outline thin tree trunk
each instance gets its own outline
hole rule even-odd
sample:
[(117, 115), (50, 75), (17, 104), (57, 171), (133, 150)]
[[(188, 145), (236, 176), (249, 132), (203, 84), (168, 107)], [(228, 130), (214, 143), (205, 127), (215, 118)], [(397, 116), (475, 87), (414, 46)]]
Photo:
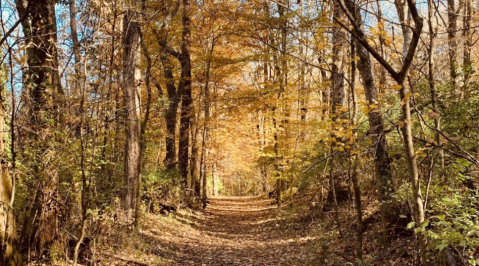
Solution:
[[(195, 191), (197, 196), (201, 195), (200, 194), (201, 187), (200, 186), (200, 179), (198, 175), (199, 175), (198, 156), (198, 143), (199, 129), (200, 127), (199, 122), (199, 118), (200, 114), (199, 112), (196, 116), (196, 120), (192, 127), (193, 134), (192, 135), (192, 142), (191, 157), (190, 174), (191, 182), (190, 187)], [(201, 103), (201, 98), (200, 96), (198, 103), (198, 107), (200, 107)]]
[[(146, 71), (145, 84), (147, 91), (147, 99), (145, 109), (145, 114), (140, 127), (140, 151), (139, 162), (138, 166), (139, 168), (138, 172), (141, 179), (141, 174), (143, 167), (144, 156), (146, 148), (146, 137), (145, 133), (150, 116), (150, 112), (152, 99), (151, 78), (152, 61), (146, 46), (142, 42), (141, 46), (142, 45), (144, 56), (147, 62), (147, 67)], [(137, 185), (138, 192), (136, 196), (135, 221), (135, 228), (139, 229), (138, 228), (139, 224), (141, 201), (141, 182), (139, 181)]]
[[(340, 115), (344, 113), (343, 107), (345, 106), (346, 98), (346, 90), (344, 85), (345, 67), (345, 53), (347, 42), (347, 38), (345, 30), (341, 26), (337, 25), (333, 27), (332, 42), (332, 53), (333, 59), (331, 79), (332, 81), (332, 107), (332, 114), (335, 121)], [(345, 20), (345, 16), (343, 12), (337, 3), (334, 6), (334, 20)]]
[(457, 23), (457, 15), (456, 11), (455, 0), (447, 0), (447, 4), (448, 24), (447, 28), (448, 34), (448, 50), (450, 69), (451, 87), (452, 85), (453, 96), (456, 92), (457, 80), (457, 43), (456, 39)]
[(0, 265), (11, 266), (23, 265), (18, 248), (18, 238), (16, 228), (14, 211), (13, 206), (14, 193), (15, 193), (13, 176), (11, 176), (6, 151), (8, 136), (8, 132), (6, 124), (6, 103), (7, 105), (5, 94), (6, 88), (4, 84), (0, 84), (0, 164), (0, 245)]
[[(76, 8), (76, 4), (75, 0), (69, 0), (70, 18), (70, 28), (72, 41), (73, 45), (74, 63), (75, 76), (73, 81), (72, 94), (74, 98), (73, 113), (76, 117), (80, 116), (79, 109), (76, 105), (77, 101), (79, 101), (80, 94), (81, 88), (81, 84), (85, 84), (83, 77), (82, 78), (81, 63), (80, 44), (78, 39), (77, 24), (76, 15), (77, 13)], [(81, 134), (81, 128), (77, 125), (74, 130), (77, 138), (79, 138)]]
[(218, 185), (217, 168), (217, 156), (215, 156), (215, 161), (213, 165), (212, 172), (212, 181), (213, 185), (212, 194), (213, 196), (217, 196), (218, 194)]
[(202, 195), (203, 200), (207, 199), (207, 178), (206, 171), (207, 167), (206, 163), (207, 153), (207, 146), (209, 135), (210, 111), (210, 88), (209, 86), (210, 80), (211, 62), (215, 46), (215, 42), (214, 37), (211, 44), (211, 48), (208, 51), (208, 60), (206, 64), (205, 82), (204, 89), (204, 111), (205, 119), (204, 123), (202, 143), (201, 156), (200, 171), (202, 171), (203, 184)]
[[(423, 20), (419, 14), (414, 0), (407, 0), (408, 16), (411, 15), (416, 27), (411, 29), (412, 37), (408, 42), (407, 30), (403, 31), (404, 37), (403, 51), (404, 53), (402, 65), (399, 72), (394, 69), (367, 41), (364, 32), (359, 24), (361, 16), (358, 6), (351, 0), (338, 0), (342, 8), (347, 14), (349, 21), (353, 27), (352, 31), (353, 35), (364, 48), (377, 59), (380, 64), (387, 70), (396, 82), (399, 89), (399, 94), (401, 101), (401, 115), (400, 127), (402, 132), (407, 164), (413, 192), (414, 209), (415, 219), (418, 226), (422, 226), (425, 218), (424, 208), (421, 193), (418, 169), (413, 142), (411, 113), (410, 112), (410, 101), (411, 91), (405, 87), (405, 80), (414, 57), (419, 41), (423, 26)], [(424, 234), (423, 230), (417, 233), (421, 251), (421, 260), (423, 264), (427, 264), (427, 240)], [(401, 14), (400, 5), (395, 6), (399, 6), (398, 11), (401, 22), (405, 26), (404, 16)], [(337, 19), (336, 23), (341, 23), (344, 28), (348, 27)]]
[(192, 108), (191, 73), (191, 64), (190, 53), (191, 47), (190, 32), (191, 22), (190, 17), (191, 9), (189, 0), (183, 0), (183, 10), (182, 23), (183, 27), (182, 31), (181, 54), (180, 56), (181, 72), (180, 90), (181, 94), (181, 108), (180, 129), (179, 152), (178, 159), (180, 175), (182, 179), (181, 182), (186, 188), (187, 182), (189, 155), (189, 145), (190, 123)]
[[(383, 17), (381, 1), (377, 0), (377, 9), (378, 11), (377, 16), (379, 29), (381, 33), (385, 32)], [(383, 67), (380, 67), (380, 75), (379, 82), (380, 86), (379, 91), (384, 91), (386, 84), (387, 86), (386, 71)], [(385, 45), (385, 40), (381, 34), (380, 39), (380, 48), (381, 56), (385, 58), (385, 53), (384, 49)]]
[(124, 183), (123, 201), (125, 207), (128, 211), (136, 209), (137, 196), (139, 192), (138, 189), (140, 182), (140, 124), (140, 91), (139, 82), (141, 74), (139, 67), (140, 61), (140, 26), (139, 24), (140, 14), (133, 6), (129, 6), (125, 12), (124, 22), (124, 44), (123, 71), (123, 91), (126, 113), (126, 135), (125, 158)]
[[(360, 187), (358, 179), (359, 156), (356, 152), (353, 158), (353, 172), (351, 178), (353, 189), (356, 212), (357, 232), (357, 241), (356, 254), (358, 259), (362, 260), (363, 233), (362, 222), (362, 208)], [(352, 101), (353, 109), (351, 120), (352, 125), (355, 130), (354, 138), (354, 149), (358, 148), (356, 129), (357, 125), (357, 117), (358, 107), (355, 88), (356, 76), (356, 64), (353, 59), (351, 62), (351, 97)], [(356, 46), (355, 42), (351, 42), (351, 58), (355, 58), (356, 54)]]
[[(347, 36), (345, 30), (340, 25), (336, 24), (333, 26), (332, 41), (332, 51), (333, 55), (332, 72), (330, 79), (331, 81), (331, 111), (330, 115), (333, 122), (333, 126), (335, 129), (344, 127), (343, 122), (338, 124), (335, 122), (345, 114), (346, 93), (345, 78), (345, 61), (347, 40)], [(331, 143), (331, 168), (329, 180), (330, 186), (328, 198), (332, 197), (336, 210), (336, 219), (337, 217), (337, 200), (336, 196), (339, 183), (335, 180), (334, 168), (334, 163), (335, 143)], [(346, 16), (337, 3), (334, 3), (333, 21), (339, 20), (344, 21)]]
[(472, 35), (473, 30), (471, 29), (473, 16), (473, 7), (472, 0), (465, 0), (464, 13), (464, 21), (463, 25), (464, 29), (464, 39), (463, 58), (464, 80), (464, 86), (463, 90), (465, 98), (467, 99), (469, 95), (468, 90), (471, 75), (473, 72), (472, 60), (471, 55), (473, 40), (472, 41), (473, 33)]
[[(361, 76), (366, 98), (371, 109), (368, 114), (369, 126), (368, 134), (372, 135), (372, 139), (375, 147), (374, 158), (377, 183), (379, 194), (379, 200), (381, 204), (381, 210), (383, 233), (383, 242), (387, 245), (387, 231), (396, 221), (398, 217), (398, 207), (394, 205), (391, 201), (390, 195), (393, 191), (393, 182), (390, 164), (390, 160), (387, 147), (386, 137), (384, 133), (384, 127), (381, 109), (379, 102), (378, 90), (374, 79), (372, 62), (369, 54), (364, 47), (359, 44), (356, 39), (355, 44), (359, 60), (357, 66)], [(354, 6), (348, 7), (357, 14)], [(361, 30), (365, 30), (359, 19), (358, 23), (361, 23)]]
[[(431, 99), (432, 109), (434, 113), (439, 114), (439, 110), (437, 104), (437, 97), (436, 84), (434, 75), (435, 65), (435, 41), (434, 43), (435, 36), (433, 24), (433, 9), (434, 7), (433, 0), (428, 0), (428, 23), (429, 37), (428, 58), (429, 56), (428, 65), (428, 77), (429, 87), (431, 95)], [(439, 132), (441, 127), (440, 122), (440, 117), (436, 117), (434, 120), (436, 132), (435, 134), (436, 142), (440, 144), (440, 136)], [(439, 154), (442, 166), (444, 163), (444, 157), (443, 150), (439, 148)]]
[[(80, 166), (82, 183), (81, 196), (81, 217), (82, 221), (81, 224), (80, 235), (74, 249), (73, 262), (73, 266), (76, 266), (80, 248), (81, 244), (82, 244), (86, 234), (86, 223), (88, 218), (89, 192), (90, 188), (87, 184), (87, 178), (85, 172), (85, 145), (84, 136), (80, 134)], [(83, 128), (84, 118), (84, 105), (86, 85), (84, 90), (80, 92), (81, 96), (80, 104), (79, 108), (80, 120), (79, 129)]]
[[(208, 153), (209, 153), (208, 149), (203, 149), (205, 150), (202, 160), (202, 171), (201, 175), (202, 181), (202, 198), (204, 203), (208, 196), (207, 193), (207, 174), (208, 166), (206, 163), (206, 158), (208, 157)], [(206, 135), (205, 137), (207, 137)]]
[(168, 97), (168, 107), (165, 114), (167, 134), (165, 139), (166, 145), (166, 153), (164, 161), (166, 167), (169, 171), (175, 167), (177, 161), (176, 156), (176, 129), (178, 113), (178, 108), (180, 100), (180, 96), (175, 85), (173, 73), (173, 66), (165, 51), (162, 52), (161, 58), (164, 69), (164, 75)]

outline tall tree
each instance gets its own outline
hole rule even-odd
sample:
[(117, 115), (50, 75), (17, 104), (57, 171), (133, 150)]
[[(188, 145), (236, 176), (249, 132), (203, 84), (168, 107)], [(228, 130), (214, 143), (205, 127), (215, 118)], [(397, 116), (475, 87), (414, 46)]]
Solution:
[(139, 6), (136, 1), (132, 1), (126, 4), (126, 10), (124, 15), (123, 28), (124, 39), (123, 40), (124, 49), (123, 60), (123, 80), (122, 85), (125, 103), (126, 119), (126, 135), (125, 158), (124, 183), (124, 191), (123, 198), (126, 210), (135, 210), (137, 203), (137, 197), (141, 180), (139, 171), (140, 163), (140, 92), (140, 82), (141, 74), (139, 66), (140, 62), (140, 17)]
[(467, 94), (466, 89), (470, 82), (471, 75), (474, 71), (473, 70), (471, 54), (473, 45), (472, 25), (473, 21), (474, 8), (472, 0), (465, 0), (463, 26), (464, 30), (463, 33), (465, 40), (464, 39), (463, 58), (464, 84), (463, 92)]
[[(378, 91), (374, 77), (372, 64), (369, 52), (355, 40), (355, 45), (359, 59), (357, 67), (362, 78), (362, 82), (364, 89), (366, 99), (370, 108), (368, 113), (369, 129), (368, 133), (372, 136), (374, 151), (374, 158), (377, 183), (379, 194), (379, 200), (381, 203), (381, 210), (384, 236), (386, 236), (386, 230), (397, 221), (398, 215), (398, 208), (391, 201), (390, 195), (393, 191), (393, 183), (390, 162), (390, 158), (387, 149), (387, 143), (384, 131), (384, 125), (382, 115), (382, 109), (379, 103), (379, 98)], [(360, 20), (356, 22), (364, 31), (364, 25)], [(350, 9), (355, 10), (355, 6), (350, 7)]]
[(168, 45), (168, 30), (170, 29), (173, 18), (179, 10), (181, 0), (176, 0), (172, 7), (166, 10), (166, 14), (163, 15), (163, 20), (160, 28), (160, 32), (154, 32), (157, 36), (160, 47), (160, 58), (164, 69), (163, 76), (165, 80), (168, 99), (168, 105), (165, 110), (166, 128), (167, 132), (165, 140), (166, 152), (164, 160), (165, 165), (168, 170), (172, 170), (177, 163), (176, 140), (178, 109), (181, 98), (181, 90), (175, 85), (174, 72), (174, 65), (170, 58), (172, 56), (178, 59), (180, 53), (178, 52)]
[(16, 228), (16, 221), (13, 206), (13, 202), (15, 190), (14, 185), (14, 178), (10, 173), (10, 169), (7, 158), (7, 150), (8, 132), (6, 122), (6, 103), (6, 95), (5, 90), (6, 86), (4, 84), (0, 84), (0, 163), (0, 204), (2, 205), (0, 209), (0, 265), (13, 266), (22, 265), (22, 261), (18, 249), (18, 238)]
[(191, 6), (189, 0), (182, 0), (183, 6), (182, 23), (181, 52), (179, 59), (181, 66), (181, 78), (179, 88), (181, 95), (181, 107), (180, 130), (179, 149), (178, 160), (180, 176), (185, 187), (187, 183), (189, 158), (189, 142), (191, 118), (192, 106), (192, 93), (191, 86), (192, 82), (191, 77), (191, 58), (190, 54), (191, 46), (191, 21), (190, 17), (191, 13)]
[(457, 42), (456, 38), (457, 26), (457, 12), (455, 2), (455, 0), (447, 0), (447, 10), (448, 24), (447, 28), (448, 36), (448, 46), (449, 64), (451, 84), (453, 92), (456, 93), (457, 79), (458, 74), (457, 71)]
[[(396, 71), (367, 41), (366, 36), (359, 23), (362, 21), (359, 5), (351, 0), (338, 0), (353, 27), (351, 32), (361, 46), (365, 48), (389, 73), (396, 83), (401, 101), (401, 120), (399, 124), (402, 133), (407, 165), (412, 188), (412, 196), (414, 204), (414, 214), (417, 225), (422, 225), (425, 219), (424, 207), (421, 192), (418, 167), (413, 141), (411, 112), (410, 107), (411, 88), (407, 89), (405, 81), (416, 52), (423, 26), (423, 20), (420, 16), (415, 5), (415, 0), (407, 0), (408, 13), (412, 16), (415, 26), (412, 30), (412, 38), (408, 42), (406, 36), (406, 31), (404, 31), (404, 42), (403, 46), (404, 56), (400, 71)], [(422, 263), (427, 264), (427, 241), (423, 231), (419, 231), (418, 235), (420, 246)], [(343, 28), (347, 28), (347, 26), (337, 19), (338, 23), (342, 24)], [(399, 16), (403, 25), (405, 21), (401, 19), (401, 15)], [(401, 14), (399, 9), (397, 13)]]
[(58, 232), (58, 204), (55, 200), (58, 195), (57, 187), (59, 179), (57, 170), (52, 164), (55, 155), (49, 151), (49, 156), (45, 156), (52, 146), (52, 124), (60, 124), (62, 111), (59, 103), (63, 101), (62, 97), (63, 93), (60, 83), (58, 70), (57, 47), (57, 30), (54, 0), (43, 0), (39, 1), (27, 0), (16, 0), (16, 8), (21, 17), (28, 16), (28, 18), (22, 21), (23, 32), (27, 44), (26, 53), (28, 69), (24, 72), (23, 88), (28, 96), (28, 106), (32, 130), (30, 136), (31, 141), (27, 144), (29, 152), (24, 155), (29, 158), (33, 174), (31, 191), (33, 199), (24, 221), (21, 238), (23, 245), (28, 248), (29, 252), (34, 251), (37, 256), (41, 255), (45, 247), (50, 245)]

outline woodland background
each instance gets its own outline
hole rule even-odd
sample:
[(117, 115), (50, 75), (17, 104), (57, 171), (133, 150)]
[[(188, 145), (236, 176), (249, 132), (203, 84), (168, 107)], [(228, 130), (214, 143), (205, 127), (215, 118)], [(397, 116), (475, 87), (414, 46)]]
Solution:
[(478, 56), (478, 2), (474, 0), (393, 0), (389, 1), (339, 0), (237, 0), (107, 0), (101, 1), (1, 0), (1, 15), (0, 198), (0, 265), (17, 265), (37, 261), (76, 263), (83, 242), (108, 237), (99, 229), (117, 224), (123, 229), (138, 230), (146, 214), (168, 204), (176, 209), (199, 208), (211, 196), (268, 195), (275, 198), (278, 206), (299, 198), (310, 214), (336, 222), (330, 230), (341, 230), (341, 209), (352, 211), (348, 227), (354, 228), (357, 265), (363, 265), (363, 227), (367, 222), (379, 225), (372, 240), (385, 251), (403, 233), (413, 240), (423, 265), (479, 265), (479, 225), (478, 208), (479, 148), (478, 144), (479, 86), (476, 73)]

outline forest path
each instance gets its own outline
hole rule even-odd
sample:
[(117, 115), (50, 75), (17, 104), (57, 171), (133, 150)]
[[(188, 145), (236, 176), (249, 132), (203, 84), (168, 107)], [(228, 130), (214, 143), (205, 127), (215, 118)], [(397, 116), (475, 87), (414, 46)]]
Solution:
[[(169, 265), (312, 265), (306, 262), (314, 259), (315, 255), (308, 246), (313, 239), (307, 235), (307, 231), (299, 224), (278, 217), (276, 205), (271, 205), (271, 200), (258, 197), (218, 197), (209, 199), (211, 203), (204, 212), (191, 217), (178, 213), (174, 219), (184, 224), (189, 224), (188, 229), (176, 227), (175, 232), (156, 232), (164, 237), (159, 241), (167, 246), (167, 252), (163, 250), (162, 254), (169, 258)], [(194, 217), (194, 223), (190, 221)]]

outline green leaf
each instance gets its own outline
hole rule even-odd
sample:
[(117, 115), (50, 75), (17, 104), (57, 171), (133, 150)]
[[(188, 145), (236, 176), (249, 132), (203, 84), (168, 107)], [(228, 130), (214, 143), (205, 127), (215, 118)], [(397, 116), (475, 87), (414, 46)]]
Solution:
[(421, 227), (425, 228), (426, 227), (429, 225), (429, 220), (426, 220), (421, 223)]
[(406, 228), (409, 229), (413, 228), (415, 226), (415, 222), (411, 222), (409, 223), (408, 223)]
[(440, 244), (435, 247), (441, 251), (446, 247), (449, 245), (448, 244)]

